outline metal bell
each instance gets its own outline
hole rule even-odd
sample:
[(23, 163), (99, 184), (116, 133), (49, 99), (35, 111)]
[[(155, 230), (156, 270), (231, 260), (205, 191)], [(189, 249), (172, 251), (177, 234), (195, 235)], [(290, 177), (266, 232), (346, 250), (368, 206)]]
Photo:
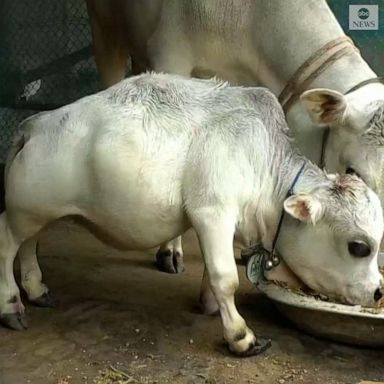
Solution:
[(268, 260), (265, 261), (265, 270), (269, 271), (270, 270), (272, 269), (274, 264), (273, 265), (273, 261), (268, 259)]
[(279, 265), (280, 261), (280, 259), (277, 255), (273, 255), (272, 262), (274, 267), (277, 267), (275, 266)]

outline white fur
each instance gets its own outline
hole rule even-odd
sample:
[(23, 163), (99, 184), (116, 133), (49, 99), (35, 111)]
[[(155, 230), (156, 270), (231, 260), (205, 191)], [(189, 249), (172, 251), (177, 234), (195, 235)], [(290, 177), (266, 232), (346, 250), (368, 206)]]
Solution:
[[(6, 212), (0, 216), (0, 314), (17, 312), (22, 306), (18, 290), (13, 278), (12, 261), (22, 242), (28, 242), (21, 249), (23, 284), (30, 298), (35, 299), (38, 292), (46, 293), (39, 272), (31, 278), (29, 269), (35, 267), (33, 242), (40, 229), (55, 219), (69, 215), (80, 215), (92, 224), (110, 240), (129, 249), (146, 249), (169, 241), (192, 226), (198, 234), (211, 288), (221, 313), (225, 337), (233, 351), (243, 353), (256, 338), (236, 309), (233, 297), (239, 283), (233, 252), (234, 237), (246, 244), (262, 242), (266, 248), (270, 247), (289, 186), (303, 163), (306, 167), (295, 186), (294, 195), (284, 207), (293, 217), (284, 221), (277, 247), (290, 268), (310, 286), (353, 303), (372, 304), (374, 292), (380, 285), (377, 256), (383, 228), (381, 205), (376, 195), (361, 181), (355, 177), (328, 176), (298, 153), (292, 144), (281, 108), (273, 95), (265, 89), (232, 87), (216, 81), (192, 80), (170, 75), (147, 74), (128, 79), (104, 91), (57, 110), (36, 115), (22, 123), (7, 163), (6, 178)], [(357, 260), (348, 254), (348, 241), (363, 240), (369, 243), (372, 251), (369, 257)], [(313, 220), (292, 213), (289, 207), (294, 201), (303, 201), (303, 195)]]
[[(119, 15), (124, 14), (123, 18), (115, 19), (116, 23), (121, 23), (122, 34), (116, 36), (114, 24), (103, 22), (114, 18), (115, 7), (106, 6), (104, 0), (87, 0), (92, 28), (96, 60), (104, 84), (109, 85), (123, 78), (127, 55), (130, 54), (136, 71), (150, 66), (154, 70), (196, 77), (211, 77), (215, 75), (234, 84), (267, 86), (276, 96), (280, 93), (297, 69), (316, 51), (332, 40), (345, 34), (324, 0), (303, 0), (298, 7), (285, 0), (217, 0), (208, 2), (203, 0), (142, 0), (138, 2), (122, 2)], [(325, 167), (328, 171), (344, 173), (351, 165), (378, 194), (384, 203), (384, 156), (383, 143), (376, 141), (367, 141), (361, 135), (378, 104), (384, 104), (384, 86), (380, 84), (366, 85), (342, 99), (345, 106), (334, 120), (326, 151)], [(336, 91), (342, 94), (362, 81), (377, 76), (357, 52), (337, 60), (310, 84), (311, 89), (321, 88), (328, 92)], [(303, 105), (297, 103), (288, 110), (287, 119), (302, 153), (311, 160), (319, 163), (323, 128), (318, 126), (319, 121), (311, 122)], [(360, 132), (350, 128), (358, 127)]]

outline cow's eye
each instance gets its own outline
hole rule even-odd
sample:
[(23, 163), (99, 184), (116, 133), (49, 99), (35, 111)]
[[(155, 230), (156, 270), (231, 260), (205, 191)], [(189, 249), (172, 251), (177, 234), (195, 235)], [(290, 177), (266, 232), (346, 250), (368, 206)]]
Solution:
[(347, 175), (348, 174), (351, 174), (356, 176), (360, 178), (361, 178), (360, 174), (356, 172), (354, 168), (350, 167), (349, 166), (346, 170)]
[(355, 257), (361, 258), (369, 256), (371, 254), (371, 250), (370, 248), (365, 242), (361, 241), (353, 241), (348, 243), (348, 249), (350, 254)]

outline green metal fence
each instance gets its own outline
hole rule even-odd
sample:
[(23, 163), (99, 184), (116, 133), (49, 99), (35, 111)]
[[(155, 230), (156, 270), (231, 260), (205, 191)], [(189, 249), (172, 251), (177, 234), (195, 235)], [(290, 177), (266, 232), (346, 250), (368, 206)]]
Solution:
[[(12, 133), (22, 119), (38, 111), (50, 109), (70, 102), (83, 96), (94, 92), (99, 88), (98, 77), (91, 51), (91, 37), (86, 8), (84, 0), (0, 0), (0, 162), (4, 162)], [(379, 31), (348, 31), (348, 5), (363, 2), (351, 0), (333, 0), (329, 3), (346, 32), (355, 40), (365, 58), (379, 74), (384, 75), (384, 37), (383, 28)], [(370, 1), (364, 0), (364, 4), (379, 4), (382, 9), (380, 22), (384, 28), (384, 0)], [(285, 0), (292, 1), (293, 6), (298, 6), (306, 0)]]

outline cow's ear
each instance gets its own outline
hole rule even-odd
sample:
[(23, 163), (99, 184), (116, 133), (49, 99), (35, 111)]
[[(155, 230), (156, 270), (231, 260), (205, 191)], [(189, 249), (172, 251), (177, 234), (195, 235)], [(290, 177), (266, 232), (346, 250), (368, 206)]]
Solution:
[(320, 125), (326, 125), (340, 122), (343, 120), (346, 110), (347, 104), (345, 96), (339, 92), (328, 89), (313, 89), (304, 92), (300, 97), (301, 101), (309, 114), (313, 122)]
[(293, 217), (303, 222), (310, 222), (315, 225), (316, 222), (322, 217), (323, 213), (322, 205), (320, 201), (314, 196), (310, 194), (303, 194), (296, 194), (287, 198), (284, 202), (284, 210)]

